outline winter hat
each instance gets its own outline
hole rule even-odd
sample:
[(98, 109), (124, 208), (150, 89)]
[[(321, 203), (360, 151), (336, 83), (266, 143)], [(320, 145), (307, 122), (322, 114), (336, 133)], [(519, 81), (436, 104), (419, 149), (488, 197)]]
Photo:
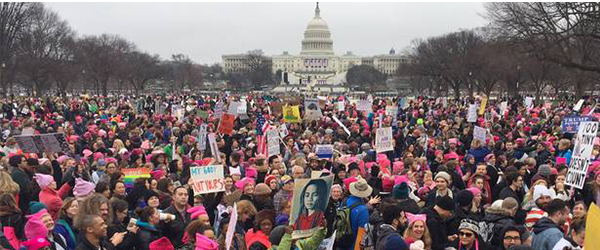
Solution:
[(490, 154), (492, 153), (488, 154), (484, 157), (484, 161), (486, 162), (493, 157), (494, 157), (494, 154)]
[(187, 209), (187, 211), (190, 215), (191, 220), (195, 220), (197, 218), (202, 215), (208, 215), (208, 214), (204, 206), (200, 205), (202, 206), (198, 206)]
[(164, 177), (166, 173), (165, 172), (164, 170), (153, 170), (155, 171), (151, 171), (150, 173), (152, 177), (153, 178), (158, 181), (159, 180)]
[(34, 177), (38, 185), (41, 189), (43, 189), (49, 186), (54, 180), (53, 176), (49, 175), (36, 173)]
[(48, 209), (47, 208), (47, 206), (43, 203), (34, 201), (30, 201), (29, 204), (30, 212), (31, 214), (35, 214), (42, 210)]
[(149, 250), (174, 250), (174, 247), (170, 241), (167, 237), (163, 237), (154, 241), (149, 244)]
[(459, 230), (464, 229), (470, 230), (471, 231), (475, 234), (479, 235), (479, 227), (477, 222), (470, 219), (462, 219), (460, 223)]
[(460, 205), (458, 206), (464, 207), (468, 206), (472, 203), (473, 199), (474, 196), (472, 192), (468, 190), (460, 190), (455, 197), (456, 202)]
[(394, 186), (393, 191), (393, 197), (397, 199), (407, 199), (409, 195), (409, 190), (408, 186), (406, 182), (403, 182), (398, 185)]
[(550, 166), (546, 164), (544, 164), (539, 166), (538, 171), (539, 174), (545, 177), (547, 177), (551, 175), (552, 171)]
[(245, 172), (245, 176), (249, 178), (256, 178), (258, 175), (257, 169), (252, 167), (248, 167)]
[(403, 171), (404, 167), (404, 163), (402, 161), (398, 161), (393, 163), (392, 174), (396, 175), (397, 174), (398, 174)]
[(195, 250), (217, 250), (219, 246), (215, 241), (201, 234), (197, 233), (196, 234), (196, 239), (195, 243), (196, 245)]
[(333, 184), (331, 188), (332, 192), (334, 189), (338, 189), (342, 192), (343, 192), (342, 187), (338, 184)]
[(255, 186), (254, 195), (264, 195), (271, 194), (272, 191), (267, 184), (263, 183), (260, 183)]
[(465, 189), (469, 191), (474, 195), (472, 196), (476, 196), (480, 194), (481, 194), (481, 190), (478, 188), (473, 187)]
[(349, 190), (350, 186), (350, 184), (357, 181), (358, 180), (354, 177), (350, 177), (343, 180), (343, 182), (344, 186), (346, 190)]
[(293, 178), (292, 177), (288, 175), (285, 175), (281, 177), (280, 180), (282, 185), (284, 185), (290, 182), (293, 182)]
[(438, 197), (436, 201), (436, 206), (448, 211), (453, 211), (455, 207), (455, 204), (453, 200), (448, 196), (440, 196), (442, 197)]
[(372, 187), (370, 187), (366, 180), (362, 178), (361, 178), (356, 181), (351, 183), (349, 186), (349, 190), (351, 195), (361, 198), (365, 198), (371, 195), (372, 191), (373, 191)]
[(447, 173), (443, 171), (438, 172), (435, 176), (434, 181), (438, 179), (438, 178), (442, 178), (443, 179), (449, 184), (451, 179), (450, 175)]
[(547, 187), (543, 185), (538, 185), (534, 186), (533, 200), (536, 201), (542, 196), (547, 196), (551, 197), (551, 193)]
[(425, 223), (427, 219), (427, 215), (425, 214), (414, 214), (407, 212), (406, 213), (406, 214), (408, 225), (410, 225), (415, 222), (417, 221), (421, 221)]
[(48, 230), (44, 223), (42, 222), (40, 218), (33, 218), (29, 219), (25, 225), (24, 229), (26, 238), (29, 240), (35, 239), (40, 237), (44, 237), (45, 238), (48, 234)]
[(97, 152), (93, 154), (93, 157), (94, 161), (98, 161), (98, 160), (103, 158), (104, 157), (103, 153), (99, 152)]
[(148, 200), (153, 197), (157, 197), (157, 198), (159, 197), (158, 193), (152, 190), (146, 189), (148, 190), (144, 191), (144, 200), (147, 204), (148, 202)]
[(408, 177), (405, 175), (397, 175), (395, 176), (394, 177), (394, 185), (399, 185), (399, 184), (404, 182), (408, 182)]
[(76, 181), (75, 186), (73, 189), (73, 193), (76, 198), (84, 197), (93, 192), (95, 187), (93, 183), (86, 181), (80, 178), (77, 178)]
[(26, 247), (26, 249), (31, 250), (38, 250), (47, 247), (51, 246), (51, 244), (46, 240), (46, 236), (42, 236), (44, 237), (38, 237), (21, 243), (21, 245)]
[(58, 158), (57, 160), (59, 164), (61, 164), (66, 160), (70, 158), (70, 157), (67, 156), (67, 155), (63, 155), (59, 157)]
[(267, 176), (266, 177), (264, 183), (268, 185), (269, 185), (272, 180), (277, 180), (277, 177), (273, 175), (269, 175)]
[(391, 192), (393, 190), (394, 186), (394, 180), (390, 177), (385, 177), (383, 178), (382, 179), (382, 191), (385, 192)]

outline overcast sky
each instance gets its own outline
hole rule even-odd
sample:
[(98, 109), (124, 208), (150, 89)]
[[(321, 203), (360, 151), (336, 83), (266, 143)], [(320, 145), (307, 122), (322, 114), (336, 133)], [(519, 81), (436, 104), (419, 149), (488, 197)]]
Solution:
[[(221, 55), (245, 52), (254, 49), (261, 49), (268, 55), (280, 54), (284, 51), (294, 54), (299, 53), (304, 30), (314, 15), (315, 4), (307, 2), (301, 3), (101, 3), (63, 3), (45, 3), (68, 22), (79, 35), (95, 35), (105, 33), (118, 34), (136, 44), (140, 50), (159, 55), (164, 59), (175, 53), (183, 53), (200, 63), (212, 63), (221, 62)], [(485, 25), (486, 21), (480, 15), (484, 13), (483, 3), (356, 3), (320, 2), (321, 17), (327, 21), (332, 37), (336, 54), (342, 54), (349, 51), (361, 56), (365, 56), (387, 53), (393, 46), (398, 52), (408, 47), (412, 40)]]

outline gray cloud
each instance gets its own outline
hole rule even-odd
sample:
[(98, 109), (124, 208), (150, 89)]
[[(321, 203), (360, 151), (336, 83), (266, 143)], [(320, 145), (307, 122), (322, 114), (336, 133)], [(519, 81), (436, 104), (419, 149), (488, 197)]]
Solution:
[[(57, 12), (81, 35), (92, 35), (104, 33), (118, 34), (133, 42), (142, 50), (158, 54), (163, 58), (169, 58), (172, 53), (185, 53), (197, 62), (204, 63), (220, 62), (222, 54), (239, 53), (254, 49), (262, 49), (268, 55), (279, 54), (285, 51), (295, 54), (299, 53), (303, 33), (307, 23), (314, 15), (314, 3), (113, 3), (44, 3)], [(472, 28), (485, 25), (486, 21), (478, 15), (484, 12), (483, 3), (336, 3), (320, 3), (322, 18), (328, 22), (334, 43), (334, 49), (338, 55), (350, 51), (363, 56), (386, 53), (392, 47), (401, 50), (407, 47), (413, 39), (442, 34), (465, 28)]]

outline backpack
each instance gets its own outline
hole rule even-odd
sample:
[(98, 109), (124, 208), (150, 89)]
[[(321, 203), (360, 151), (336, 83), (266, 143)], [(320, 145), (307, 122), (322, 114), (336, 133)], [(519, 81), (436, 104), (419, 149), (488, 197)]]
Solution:
[(349, 207), (345, 206), (337, 209), (334, 224), (334, 229), (336, 232), (335, 242), (337, 247), (350, 247), (356, 238), (353, 233), (351, 222), (351, 211), (358, 206), (363, 204), (361, 202), (357, 202)]

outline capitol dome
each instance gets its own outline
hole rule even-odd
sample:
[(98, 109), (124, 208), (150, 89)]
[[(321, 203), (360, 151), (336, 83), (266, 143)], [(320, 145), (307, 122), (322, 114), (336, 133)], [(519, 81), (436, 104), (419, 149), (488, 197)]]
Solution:
[(315, 11), (315, 15), (313, 19), (309, 22), (304, 33), (304, 38), (302, 41), (302, 49), (300, 53), (302, 55), (333, 55), (333, 41), (332, 41), (328, 26), (325, 20), (321, 18), (319, 6), (317, 2)]

